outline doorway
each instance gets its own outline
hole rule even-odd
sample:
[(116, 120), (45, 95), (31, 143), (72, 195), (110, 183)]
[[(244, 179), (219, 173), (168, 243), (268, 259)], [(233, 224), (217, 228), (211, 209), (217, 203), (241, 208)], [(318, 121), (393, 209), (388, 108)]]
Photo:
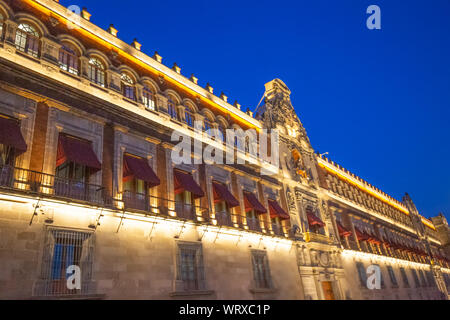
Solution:
[(325, 300), (335, 300), (335, 298), (332, 286), (332, 282), (328, 281), (322, 281), (322, 287)]

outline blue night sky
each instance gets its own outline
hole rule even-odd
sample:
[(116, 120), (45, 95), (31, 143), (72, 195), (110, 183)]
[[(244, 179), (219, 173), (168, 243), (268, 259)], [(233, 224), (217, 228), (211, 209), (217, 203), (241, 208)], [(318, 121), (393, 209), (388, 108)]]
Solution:
[[(115, 1), (61, 0), (61, 4), (85, 6), (92, 15), (92, 22), (106, 29), (112, 22), (119, 31), (118, 37), (130, 44), (135, 37), (143, 44), (142, 50), (151, 56), (157, 50), (168, 67), (177, 62), (185, 76), (195, 73), (203, 87), (209, 81), (218, 95), (222, 90), (232, 103), (237, 99), (244, 107), (254, 110), (264, 92), (264, 83), (276, 78), (282, 79), (292, 91), (292, 102), (307, 131), (314, 148), (322, 153), (329, 152), (330, 158), (399, 200), (405, 192), (409, 192), (421, 214), (427, 217), (443, 212), (450, 218), (450, 172), (447, 167), (450, 159), (450, 128), (450, 1), (446, 0), (366, 0), (216, 1)], [(366, 25), (366, 8), (372, 4), (379, 5), (382, 15), (382, 30), (367, 30)]]

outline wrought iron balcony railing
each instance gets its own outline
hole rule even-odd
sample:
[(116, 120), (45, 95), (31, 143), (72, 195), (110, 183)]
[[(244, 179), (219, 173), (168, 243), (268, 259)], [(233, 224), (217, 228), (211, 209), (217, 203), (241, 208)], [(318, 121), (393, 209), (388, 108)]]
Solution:
[(103, 206), (112, 206), (112, 198), (105, 195), (104, 188), (101, 186), (59, 177), (52, 175), (30, 170), (4, 165), (0, 167), (0, 188), (12, 189), (23, 192), (35, 194), (39, 194), (66, 199), (77, 200)]
[(164, 215), (171, 215), (175, 214), (175, 216), (181, 219), (196, 221), (209, 221), (209, 209), (194, 205), (166, 199), (141, 193), (136, 193), (129, 191), (124, 191), (122, 194), (122, 200), (125, 209), (156, 213)]
[(247, 218), (246, 221), (247, 221), (247, 225), (249, 229), (250, 230), (260, 232), (262, 231), (261, 226), (261, 221), (257, 218)]

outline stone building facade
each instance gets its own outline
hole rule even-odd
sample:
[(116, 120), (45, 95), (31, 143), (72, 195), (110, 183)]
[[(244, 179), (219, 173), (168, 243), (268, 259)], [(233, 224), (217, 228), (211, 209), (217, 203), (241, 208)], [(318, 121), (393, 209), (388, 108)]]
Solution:
[[(184, 77), (179, 66), (165, 67), (159, 54), (150, 57), (141, 52), (141, 46), (136, 40), (130, 45), (120, 40), (113, 25), (106, 32), (90, 22), (90, 14), (84, 8), (78, 17), (53, 0), (0, 1), (0, 299), (312, 299), (448, 299), (450, 280), (449, 226), (443, 215), (428, 220), (421, 215), (408, 194), (400, 202), (333, 162), (315, 153), (306, 132), (291, 103), (289, 88), (279, 78), (267, 83), (264, 101), (254, 114), (242, 111), (238, 103), (231, 105), (224, 93), (217, 97), (211, 85), (200, 87), (196, 76)], [(176, 164), (171, 157), (176, 144), (171, 138), (174, 131), (188, 135), (204, 149), (214, 145), (216, 151), (225, 149), (225, 144), (206, 133), (200, 134), (194, 129), (194, 121), (202, 123), (203, 129), (230, 129), (261, 133), (263, 129), (279, 131), (279, 153), (275, 163), (253, 156), (258, 147), (251, 142), (234, 146), (235, 157), (245, 161), (240, 164), (201, 164), (193, 153), (191, 163)], [(377, 265), (381, 273), (381, 288), (367, 288), (367, 267)], [(79, 286), (70, 287), (66, 278), (79, 274)], [(260, 174), (267, 167), (273, 171), (271, 175)]]

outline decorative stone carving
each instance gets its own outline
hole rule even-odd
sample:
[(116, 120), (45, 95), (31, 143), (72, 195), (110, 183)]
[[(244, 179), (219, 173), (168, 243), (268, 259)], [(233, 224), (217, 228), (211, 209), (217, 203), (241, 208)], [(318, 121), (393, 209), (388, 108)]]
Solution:
[(278, 128), (280, 127), (285, 129), (289, 136), (304, 144), (309, 150), (311, 147), (310, 142), (305, 130), (292, 105), (290, 98), (290, 91), (286, 85), (279, 79), (275, 79), (265, 85), (266, 89), (265, 96), (265, 104), (257, 109), (255, 116), (255, 118), (262, 121), (265, 128), (272, 129)]

